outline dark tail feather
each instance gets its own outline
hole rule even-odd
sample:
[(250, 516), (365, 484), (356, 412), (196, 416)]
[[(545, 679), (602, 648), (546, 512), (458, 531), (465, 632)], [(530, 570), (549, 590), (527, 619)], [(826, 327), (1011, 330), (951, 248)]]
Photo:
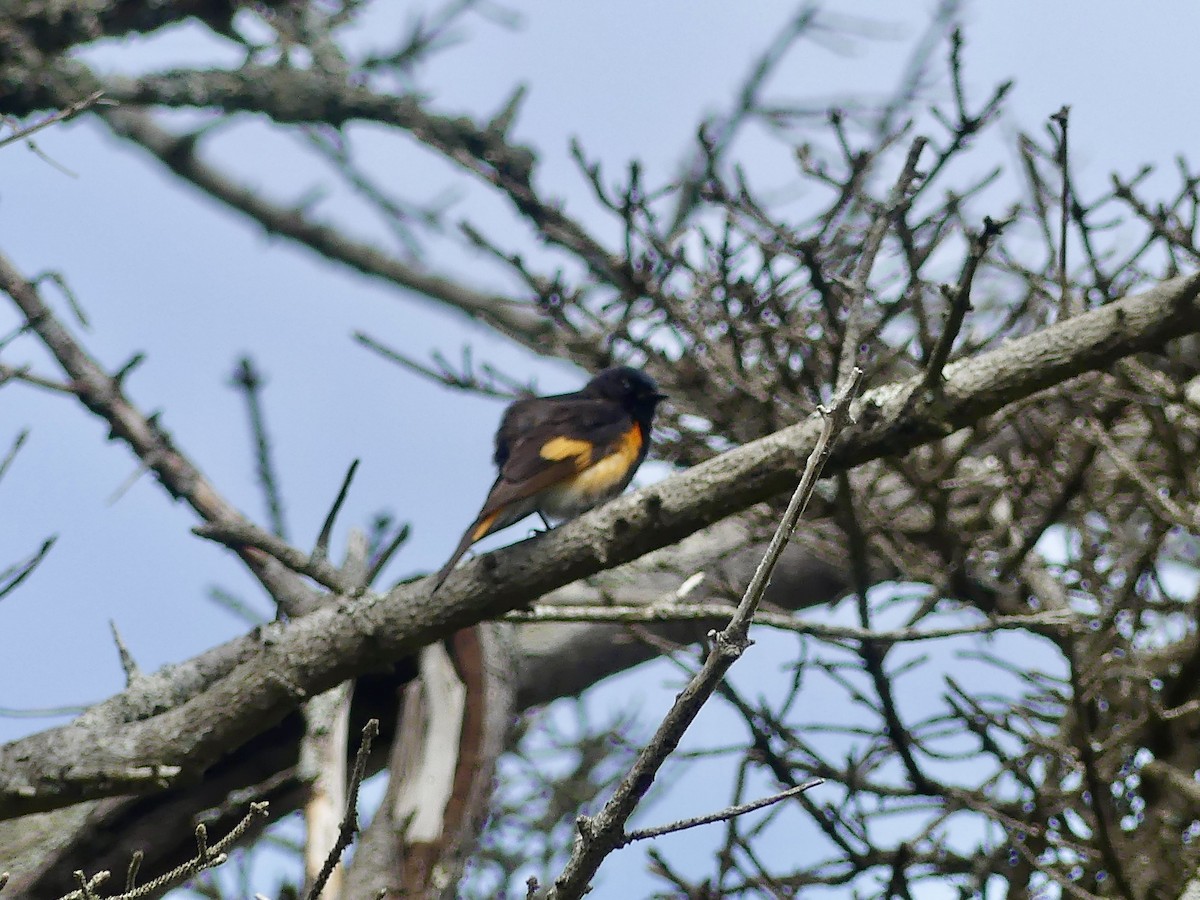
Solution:
[(481, 516), (466, 530), (458, 546), (448, 561), (436, 575), (430, 594), (436, 593), (455, 566), (471, 545), (497, 529), (502, 510), (495, 510)]
[(447, 562), (437, 573), (430, 593), (436, 593), (460, 559), (475, 541), (474, 535), (478, 524), (473, 524), (464, 534), (458, 546)]

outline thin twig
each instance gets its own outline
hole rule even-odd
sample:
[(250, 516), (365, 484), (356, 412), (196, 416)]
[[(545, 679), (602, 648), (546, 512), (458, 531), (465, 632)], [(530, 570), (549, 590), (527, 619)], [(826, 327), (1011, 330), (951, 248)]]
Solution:
[(270, 621), (270, 617), (264, 613), (256, 609), (240, 597), (218, 586), (214, 586), (209, 589), (207, 596), (211, 601), (230, 612), (249, 625), (254, 626), (260, 625)]
[(1067, 239), (1069, 219), (1070, 188), (1068, 138), (1069, 107), (1065, 105), (1049, 119), (1059, 127), (1056, 155), (1062, 178), (1060, 201), (1060, 210), (1058, 260), (1058, 270), (1061, 310), (1064, 317), (1073, 313), (1070, 297), (1070, 289), (1067, 272)]
[(127, 688), (139, 676), (140, 671), (135, 659), (124, 642), (114, 620), (110, 619), (110, 628), (119, 656), (122, 668), (125, 675)]
[(1119, 470), (1134, 482), (1142, 492), (1148, 504), (1157, 510), (1159, 516), (1167, 522), (1189, 531), (1195, 529), (1200, 521), (1200, 506), (1193, 517), (1168, 495), (1160, 491), (1132, 459), (1117, 446), (1116, 442), (1107, 431), (1094, 417), (1086, 422), (1086, 430), (1112, 460)]
[(1, 481), (10, 467), (17, 454), (21, 449), (29, 435), (28, 429), (22, 429), (15, 438), (9, 450), (0, 462), (0, 479)]
[(25, 139), (36, 132), (56, 123), (68, 121), (98, 103), (104, 97), (104, 91), (95, 91), (82, 99), (71, 104), (39, 121), (18, 130), (11, 135), (0, 140), (0, 148), (12, 143)]
[[(203, 871), (223, 864), (228, 858), (227, 852), (243, 835), (258, 817), (266, 817), (269, 803), (263, 801), (251, 803), (249, 811), (230, 831), (226, 836), (214, 844), (208, 845), (206, 828), (203, 824), (197, 826), (196, 833), (197, 850), (194, 856), (168, 872), (139, 887), (134, 887), (141, 860), (136, 853), (127, 871), (126, 888), (125, 892), (103, 898), (103, 900), (139, 900), (146, 897), (157, 896), (193, 877)], [(81, 870), (74, 873), (83, 897), (97, 897), (93, 890), (112, 876), (108, 870), (101, 870), (88, 879)], [(71, 894), (59, 900), (70, 900)]]
[[(314, 884), (339, 836), (341, 827), (339, 823), (347, 806), (347, 749), (349, 745), (349, 720), (354, 683), (351, 679), (305, 702), (303, 709), (304, 734), (300, 744), (298, 769), (300, 780), (307, 785), (307, 796), (304, 804), (305, 838), (303, 860), (306, 885)], [(342, 878), (343, 872), (335, 866), (326, 886), (332, 899), (340, 897), (343, 891)]]
[(518, 394), (511, 389), (499, 388), (492, 384), (487, 384), (472, 376), (462, 376), (444, 367), (439, 371), (421, 363), (382, 343), (364, 332), (359, 331), (354, 333), (353, 337), (356, 342), (400, 366), (440, 385), (484, 396), (508, 400), (514, 399)]
[(194, 534), (240, 551), (248, 547), (262, 551), (294, 572), (308, 576), (322, 585), (341, 594), (352, 595), (357, 591), (357, 585), (353, 584), (340, 569), (324, 560), (314, 558), (277, 537), (246, 522), (212, 522), (196, 526), (191, 530)]
[(741, 81), (732, 109), (723, 115), (710, 117), (702, 126), (698, 149), (687, 162), (679, 180), (676, 208), (665, 234), (670, 238), (679, 235), (700, 202), (704, 184), (719, 168), (743, 125), (760, 110), (762, 92), (767, 82), (786, 57), (793, 44), (809, 30), (819, 26), (819, 7), (815, 4), (805, 4), (784, 25), (754, 62)]
[(287, 532), (283, 502), (272, 454), (272, 450), (262, 405), (263, 378), (250, 357), (244, 357), (239, 360), (231, 383), (241, 390), (245, 398), (255, 447), (256, 467), (260, 485), (265, 495), (272, 533), (286, 540)]
[(0, 572), (0, 599), (4, 598), (26, 580), (43, 560), (57, 540), (57, 534), (45, 540), (41, 546), (31, 557)]
[(313, 249), (329, 260), (408, 288), (468, 313), (527, 346), (543, 348), (552, 335), (544, 320), (530, 305), (505, 296), (485, 294), (459, 282), (403, 262), (373, 245), (353, 240), (334, 227), (297, 211), (293, 205), (271, 202), (255, 189), (234, 179), (201, 159), (193, 142), (162, 129), (148, 114), (125, 109), (105, 114), (104, 121), (117, 135), (133, 140), (161, 160), (175, 174), (263, 226), (269, 233), (283, 235)]
[(31, 283), (39, 289), (43, 281), (48, 281), (55, 285), (63, 296), (80, 327), (86, 331), (90, 330), (91, 323), (77, 295), (62, 272), (55, 270), (45, 270), (32, 278)]
[(386, 546), (382, 547), (370, 562), (365, 572), (361, 587), (365, 590), (372, 585), (382, 569), (393, 557), (400, 548), (409, 538), (411, 531), (410, 525), (406, 523), (401, 525), (394, 536)]
[(822, 432), (807, 462), (806, 469), (734, 615), (724, 630), (713, 635), (713, 644), (704, 665), (676, 700), (655, 733), (616, 788), (612, 797), (595, 817), (581, 816), (577, 821), (578, 834), (571, 857), (549, 893), (550, 900), (565, 900), (582, 897), (601, 863), (625, 838), (624, 826), (652, 784), (656, 774), (729, 669), (749, 645), (748, 628), (773, 571), (815, 489), (822, 468), (831, 451), (833, 440), (849, 421), (850, 406), (860, 386), (863, 372), (855, 367), (838, 393), (833, 409), (821, 409), (824, 419)]
[(857, 262), (849, 296), (846, 301), (847, 309), (837, 370), (836, 386), (839, 391), (849, 380), (851, 371), (857, 366), (859, 350), (858, 345), (862, 335), (865, 299), (868, 292), (870, 275), (888, 229), (896, 216), (907, 205), (910, 188), (918, 176), (917, 165), (922, 151), (928, 143), (927, 137), (919, 136), (913, 140), (901, 172), (883, 208), (878, 211), (863, 242), (862, 253)]
[(327, 560), (328, 555), (328, 549), (332, 531), (337, 517), (347, 497), (349, 489), (360, 463), (360, 459), (354, 459), (348, 468), (336, 497), (324, 521), (310, 558), (314, 562)]
[(971, 237), (970, 248), (957, 285), (944, 289), (950, 304), (946, 323), (930, 355), (926, 368), (924, 388), (927, 394), (937, 395), (942, 385), (942, 373), (967, 312), (971, 309), (970, 296), (975, 274), (993, 239), (1001, 233), (1007, 222), (997, 222), (986, 216), (982, 229)]
[(783, 801), (824, 783), (824, 779), (816, 778), (773, 795), (753, 801), (728, 807), (714, 813), (680, 820), (660, 826), (632, 831), (626, 834), (621, 846), (640, 840), (658, 837), (663, 835), (734, 818)]
[(0, 384), (10, 381), (16, 381), (45, 389), (54, 393), (73, 395), (76, 393), (71, 386), (48, 378), (30, 373), (28, 365), (16, 367), (0, 364)]
[(343, 852), (349, 845), (358, 829), (358, 819), (357, 806), (360, 786), (365, 774), (373, 740), (379, 734), (379, 721), (371, 718), (362, 729), (361, 739), (347, 792), (347, 809), (339, 830), (339, 835), (311, 889), (306, 896), (306, 900), (318, 900), (329, 878), (340, 859)]
[[(1057, 632), (1084, 631), (1090, 629), (1086, 619), (1069, 610), (1054, 610), (1027, 615), (989, 617), (986, 621), (971, 625), (923, 629), (915, 627), (883, 631), (805, 621), (789, 614), (758, 610), (752, 623), (832, 641), (872, 641), (882, 644), (936, 640), (1015, 629), (1050, 630)], [(682, 604), (669, 602), (643, 605), (582, 606), (543, 604), (505, 614), (504, 620), (517, 623), (545, 623), (550, 622), (643, 624), (728, 619), (737, 609), (729, 603), (704, 603)]]
[(1121, 896), (1128, 900), (1135, 900), (1136, 895), (1124, 870), (1121, 856), (1114, 842), (1112, 815), (1117, 814), (1111, 803), (1112, 795), (1109, 787), (1112, 782), (1100, 772), (1092, 710), (1084, 696), (1084, 685), (1080, 675), (1075, 642), (1067, 641), (1062, 646), (1067, 659), (1071, 688), (1071, 701), (1077, 724), (1082, 733), (1077, 745), (1083, 766), (1083, 773), (1096, 826), (1096, 835), (1101, 855)]
[(135, 889), (137, 877), (144, 857), (144, 852), (139, 849), (133, 852), (127, 871), (126, 885), (125, 889), (127, 893)]

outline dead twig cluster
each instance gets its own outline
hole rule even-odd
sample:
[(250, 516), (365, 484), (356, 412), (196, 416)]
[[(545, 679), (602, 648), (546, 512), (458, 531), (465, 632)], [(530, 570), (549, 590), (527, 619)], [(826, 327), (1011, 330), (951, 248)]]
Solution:
[[(41, 282), (0, 256), (0, 286), (20, 318), (0, 353), (35, 344), (55, 372), (21, 361), (0, 363), (0, 390), (34, 389), (81, 405), (132, 451), (136, 466), (197, 514), (196, 534), (229, 548), (274, 601), (278, 620), (164, 673), (140, 673), (126, 653), (127, 690), (68, 724), (0, 747), (0, 814), (51, 813), (102, 798), (107, 806), (62, 845), (81, 846), (135, 808), (140, 821), (176, 821), (211, 807), (230, 827), (221, 842), (166, 835), (147, 854), (192, 861), (164, 876), (173, 884), (211, 866), (250, 828), (245, 799), (270, 796), (272, 820), (310, 800), (309, 896), (337, 892), (330, 877), (357, 827), (357, 786), (380, 759), (365, 736), (340, 804), (346, 733), (368, 718), (402, 737), (396, 692), (415, 698), (419, 654), (488, 617), (507, 616), (521, 634), (567, 621), (598, 661), (584, 685), (657, 652), (671, 655), (690, 683), (644, 749), (582, 730), (566, 777), (522, 769), (543, 800), (527, 805), (500, 791), (471, 877), (455, 875), (502, 740), (488, 716), (511, 709), (495, 686), (500, 669), (464, 643), (438, 669), (461, 717), (436, 819), (458, 830), (406, 842), (405, 804), (392, 802), (345, 883), (372, 886), (399, 870), (426, 894), (485, 884), (520, 892), (533, 858), (552, 896), (581, 897), (609, 854), (632, 841), (718, 822), (724, 838), (706, 871), (655, 845), (649, 864), (665, 889), (686, 897), (793, 896), (819, 886), (910, 898), (932, 883), (967, 895), (1177, 897), (1197, 881), (1200, 594), (1196, 589), (1200, 375), (1200, 175), (1181, 157), (1168, 196), (1150, 194), (1147, 167), (1095, 191), (1073, 174), (1066, 107), (1017, 143), (1018, 171), (977, 162), (1002, 115), (1010, 84), (972, 98), (953, 3), (943, 3), (890, 98), (821, 112), (768, 100), (769, 77), (796, 42), (866, 34), (869, 28), (802, 7), (754, 63), (728, 112), (700, 127), (681, 173), (655, 183), (635, 160), (614, 172), (576, 144), (569, 149), (593, 205), (588, 217), (539, 190), (540, 152), (513, 139), (524, 89), (486, 116), (443, 108), (416, 89), (413, 73), (473, 15), (502, 15), (488, 4), (462, 0), (411, 26), (392, 46), (356, 54), (341, 33), (368, 3), (198, 5), (78, 3), (69, 17), (40, 2), (0, 13), (0, 114), (34, 122), (1, 141), (83, 114), (240, 218), (343, 267), (462, 313), (531, 350), (591, 369), (618, 361), (644, 366), (673, 398), (655, 440), (658, 454), (683, 472), (532, 541), (480, 558), (432, 605), (418, 580), (382, 593), (372, 587), (408, 534), (386, 519), (338, 566), (329, 551), (356, 469), (350, 465), (310, 552), (291, 542), (261, 374), (247, 358), (234, 377), (246, 400), (267, 524), (239, 509), (125, 388), (141, 357), (107, 371), (49, 301)], [(393, 244), (371, 243), (312, 198), (292, 203), (259, 191), (221, 156), (227, 123), (248, 112), (303, 144), (385, 229)], [(414, 142), (508, 206), (512, 228), (446, 222), (454, 191), (412, 196), (369, 166), (360, 125), (399, 144)], [(110, 74), (68, 51), (99, 38), (153, 33), (195, 15), (215, 42), (244, 54), (243, 66)], [(724, 759), (732, 776), (727, 809), (653, 830), (627, 826), (664, 763), (703, 756)], [(472, 357), (414, 360), (362, 334), (363, 346), (444, 387), (512, 398), (530, 385)], [(739, 130), (755, 122), (789, 145), (804, 202), (783, 204), (734, 156)], [(776, 692), (749, 690), (732, 667), (756, 621), (788, 635)], [(102, 897), (91, 863), (49, 848), (46, 872), (21, 885), (30, 895)], [(433, 240), (472, 250), (503, 275), (503, 290), (420, 262)], [(676, 748), (703, 703), (719, 703), (742, 727), (723, 746)], [(731, 516), (743, 531), (698, 563), (664, 548)], [(0, 571), (1, 598), (45, 560), (51, 544)], [(595, 814), (582, 816), (569, 860), (556, 837), (598, 790), (609, 792)], [(771, 854), (771, 831), (802, 824), (806, 853)], [(210, 125), (173, 131), (160, 110), (214, 110)], [(861, 378), (865, 387), (839, 437), (809, 414), (824, 405), (843, 419)], [(782, 577), (784, 551), (826, 574), (824, 583)], [(826, 461), (827, 490), (809, 472), (786, 504), (809, 454)], [(578, 582), (656, 550), (656, 565)], [(529, 602), (569, 583), (590, 602)], [(168, 880), (136, 886), (136, 865), (122, 897), (147, 896)], [(941, 66), (942, 101), (921, 92)], [(388, 768), (411, 767), (398, 740)], [(690, 647), (713, 628), (696, 665)], [(0, 463), (5, 477), (22, 438)], [(130, 858), (117, 839), (104, 852)]]

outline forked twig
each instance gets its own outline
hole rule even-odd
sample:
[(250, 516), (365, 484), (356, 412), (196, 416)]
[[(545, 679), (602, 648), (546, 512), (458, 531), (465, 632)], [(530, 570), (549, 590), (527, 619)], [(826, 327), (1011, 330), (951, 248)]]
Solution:
[(305, 900), (317, 900), (339, 861), (343, 852), (349, 845), (358, 829), (358, 815), (357, 806), (360, 786), (364, 777), (373, 741), (379, 732), (379, 721), (371, 718), (362, 729), (362, 738), (357, 753), (347, 793), (347, 809), (339, 830), (337, 841), (327, 857), (324, 865), (314, 881)]
[(87, 96), (26, 127), (19, 129), (7, 137), (0, 140), (0, 149), (12, 143), (26, 139), (31, 135), (55, 123), (68, 121), (83, 112), (100, 102), (104, 95), (104, 91), (95, 91)]
[(56, 534), (45, 540), (37, 551), (25, 560), (0, 571), (0, 599), (6, 596), (17, 588), (38, 567), (57, 540)]
[(101, 870), (89, 878), (80, 869), (73, 873), (79, 889), (59, 899), (64, 900), (80, 896), (94, 900), (131, 900), (160, 895), (170, 888), (179, 885), (203, 871), (223, 864), (228, 858), (227, 852), (245, 833), (257, 818), (267, 816), (268, 803), (264, 801), (250, 804), (249, 812), (220, 840), (209, 846), (206, 826), (202, 824), (196, 826), (196, 855), (160, 876), (140, 886), (135, 886), (141, 863), (141, 853), (134, 853), (127, 871), (125, 892), (100, 898), (95, 890), (112, 876), (109, 870)]
[(774, 569), (816, 487), (822, 469), (831, 452), (834, 440), (850, 419), (850, 406), (861, 384), (862, 371), (854, 367), (840, 387), (832, 409), (820, 409), (824, 419), (822, 432), (808, 458), (804, 473), (734, 615), (724, 630), (715, 634), (706, 662), (680, 695), (601, 811), (595, 817), (581, 816), (577, 821), (578, 835), (570, 859), (547, 896), (553, 900), (583, 897), (591, 880), (605, 858), (628, 841), (624, 827), (669, 755), (675, 750), (684, 733), (720, 683), (728, 670), (749, 645), (748, 629)]
[(360, 459), (354, 459), (348, 468), (335, 500), (328, 513), (320, 531), (310, 558), (316, 561), (324, 561), (328, 556), (328, 548), (331, 535), (336, 519), (347, 497), (349, 489), (360, 463)]
[(942, 384), (942, 372), (949, 357), (955, 340), (963, 324), (967, 312), (971, 309), (970, 296), (975, 275), (994, 238), (998, 236), (1007, 225), (1007, 221), (998, 222), (985, 216), (983, 227), (979, 232), (971, 236), (970, 249), (957, 285), (952, 287), (946, 286), (944, 291), (950, 304), (945, 325), (929, 357), (925, 374), (924, 388), (927, 393), (937, 394)]
[(758, 810), (790, 798), (819, 785), (824, 783), (824, 779), (817, 778), (757, 800), (731, 806), (713, 813), (680, 820), (660, 826), (636, 830), (626, 834), (622, 846), (639, 840), (648, 839), (704, 825), (723, 821)]

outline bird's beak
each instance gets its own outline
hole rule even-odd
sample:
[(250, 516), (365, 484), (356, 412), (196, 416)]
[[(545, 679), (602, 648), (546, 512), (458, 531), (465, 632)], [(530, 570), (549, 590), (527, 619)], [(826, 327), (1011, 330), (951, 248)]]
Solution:
[(664, 393), (657, 392), (651, 395), (655, 401), (661, 401), (669, 399), (669, 395)]

